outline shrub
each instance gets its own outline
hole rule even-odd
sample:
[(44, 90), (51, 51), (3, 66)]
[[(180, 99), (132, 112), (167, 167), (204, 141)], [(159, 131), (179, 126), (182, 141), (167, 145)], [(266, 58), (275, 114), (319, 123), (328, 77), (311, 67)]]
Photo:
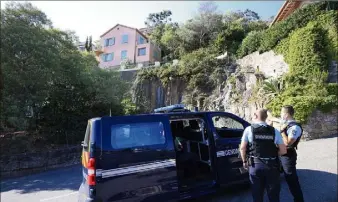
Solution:
[(284, 55), (286, 61), (289, 65), (289, 72), (284, 77), (286, 88), (281, 94), (273, 99), (268, 105), (275, 115), (279, 115), (280, 108), (284, 105), (289, 104), (293, 105), (296, 111), (295, 118), (302, 123), (306, 122), (307, 118), (316, 108), (326, 112), (330, 111), (333, 107), (337, 107), (337, 85), (325, 83), (327, 79), (328, 61), (327, 51), (332, 41), (328, 40), (329, 32), (323, 28), (324, 26), (315, 21), (313, 22), (309, 22), (305, 27), (295, 30), (288, 38), (283, 40), (275, 49), (280, 54)]
[[(317, 16), (322, 14), (326, 12), (327, 2), (321, 2), (317, 3), (314, 3), (296, 11), (292, 14), (286, 19), (282, 21), (277, 23), (269, 28), (265, 30), (260, 33), (253, 33), (245, 38), (242, 42), (240, 48), (237, 53), (240, 58), (255, 51), (264, 52), (268, 51), (276, 47), (283, 39), (287, 38), (292, 31), (303, 27), (307, 25), (311, 21), (316, 20)], [(327, 18), (323, 18), (324, 21)], [(331, 12), (334, 13), (334, 11)]]
[(305, 26), (311, 21), (315, 19), (319, 15), (325, 11), (327, 2), (320, 2), (318, 3), (311, 4), (303, 8), (296, 11), (292, 14), (286, 19), (282, 21), (277, 23), (268, 29), (264, 32), (262, 37), (263, 39), (258, 50), (262, 52), (268, 51), (274, 48), (282, 39), (287, 38), (292, 31)]
[(243, 40), (241, 45), (237, 52), (238, 57), (244, 57), (244, 56), (249, 54), (257, 50), (261, 43), (263, 31), (253, 31), (251, 32), (250, 32), (244, 40)]

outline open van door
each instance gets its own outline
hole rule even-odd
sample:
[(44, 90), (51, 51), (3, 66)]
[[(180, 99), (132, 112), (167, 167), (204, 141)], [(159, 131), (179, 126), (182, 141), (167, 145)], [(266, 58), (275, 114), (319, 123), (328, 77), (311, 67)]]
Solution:
[(124, 116), (118, 117), (102, 117), (101, 124), (102, 131), (97, 142), (98, 146), (97, 156), (98, 154), (96, 176), (97, 176), (96, 195), (99, 200), (106, 201), (157, 201), (174, 200), (179, 197), (178, 191), (176, 166), (174, 145), (173, 141), (168, 117), (164, 115), (151, 114), (151, 115)]
[(243, 164), (240, 155), (239, 146), (241, 142), (241, 138), (243, 134), (245, 128), (251, 124), (238, 117), (232, 114), (227, 113), (223, 112), (216, 112), (209, 114), (213, 132), (215, 147), (216, 157), (216, 161), (215, 165), (218, 172), (218, 183), (222, 185), (229, 185), (231, 184), (249, 180), (249, 176), (247, 170), (243, 170)]

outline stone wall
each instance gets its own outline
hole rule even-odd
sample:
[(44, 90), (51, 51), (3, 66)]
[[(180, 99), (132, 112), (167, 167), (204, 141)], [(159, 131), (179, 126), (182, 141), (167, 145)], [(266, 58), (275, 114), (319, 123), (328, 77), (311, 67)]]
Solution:
[(289, 67), (288, 66), (284, 61), (284, 59), (282, 55), (278, 55), (274, 53), (274, 51), (270, 50), (272, 51), (265, 52), (261, 54), (260, 55), (258, 51), (248, 55), (242, 58), (237, 60), (236, 62), (241, 68), (245, 68), (250, 67), (257, 71), (263, 72), (266, 77), (271, 77), (275, 78), (279, 77), (288, 71)]
[(119, 71), (120, 73), (121, 78), (126, 81), (128, 82), (132, 82), (134, 81), (138, 71), (140, 70), (138, 69), (124, 69), (126, 70), (121, 70)]
[(310, 117), (309, 118), (306, 125), (303, 126), (304, 132), (304, 136), (303, 138), (307, 140), (315, 139), (332, 135), (337, 135), (338, 133), (338, 110), (336, 109), (329, 113), (324, 113), (318, 110), (314, 111)]
[[(302, 141), (303, 140), (311, 140), (334, 135), (338, 135), (338, 110), (336, 109), (329, 113), (324, 113), (318, 110), (315, 110), (308, 119), (307, 123), (302, 125), (303, 131)], [(272, 126), (280, 130), (281, 126), (275, 122)]]
[(69, 166), (79, 164), (81, 161), (81, 154), (82, 148), (78, 146), (71, 147), (57, 150), (44, 151), (33, 153), (25, 153), (16, 155), (0, 156), (0, 162), (1, 166), (0, 168), (1, 178), (17, 177), (25, 175), (39, 172), (51, 169)]

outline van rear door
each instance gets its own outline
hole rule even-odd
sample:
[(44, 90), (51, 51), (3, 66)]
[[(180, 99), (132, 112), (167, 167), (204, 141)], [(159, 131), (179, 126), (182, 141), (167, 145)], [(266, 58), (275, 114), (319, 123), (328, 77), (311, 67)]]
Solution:
[(102, 133), (98, 142), (100, 152), (98, 152), (99, 158), (97, 162), (97, 171), (96, 169), (97, 183), (96, 194), (97, 198), (103, 201), (163, 201), (178, 198), (178, 194), (177, 177), (174, 145), (171, 133), (168, 116), (153, 114), (151, 115), (125, 116), (117, 117), (102, 117)]
[(248, 175), (247, 171), (243, 169), (243, 164), (240, 155), (239, 147), (244, 130), (249, 124), (249, 123), (238, 117), (232, 114), (223, 112), (217, 112), (213, 113), (210, 113), (210, 120), (212, 124), (212, 129), (214, 134), (214, 138), (216, 157), (216, 167), (218, 174), (218, 184), (228, 185), (248, 180)]

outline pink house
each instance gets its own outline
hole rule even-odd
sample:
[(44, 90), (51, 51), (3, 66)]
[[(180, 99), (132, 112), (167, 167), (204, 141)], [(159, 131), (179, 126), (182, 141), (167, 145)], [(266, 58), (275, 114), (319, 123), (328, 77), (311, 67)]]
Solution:
[(96, 51), (96, 55), (98, 56), (99, 60), (99, 66), (102, 68), (110, 68), (117, 69), (120, 67), (121, 61), (128, 59), (134, 64), (138, 64), (142, 63), (144, 67), (145, 66), (149, 65), (161, 60), (161, 51), (158, 46), (151, 42), (142, 32), (135, 28), (128, 27), (123, 25), (118, 24), (100, 36), (100, 43), (102, 48)]

